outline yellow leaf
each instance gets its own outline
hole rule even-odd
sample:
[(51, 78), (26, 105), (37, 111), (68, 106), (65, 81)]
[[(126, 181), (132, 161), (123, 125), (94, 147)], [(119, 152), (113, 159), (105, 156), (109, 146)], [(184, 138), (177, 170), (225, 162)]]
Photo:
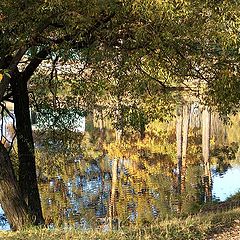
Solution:
[(3, 75), (1, 73), (0, 76), (0, 82), (3, 78)]

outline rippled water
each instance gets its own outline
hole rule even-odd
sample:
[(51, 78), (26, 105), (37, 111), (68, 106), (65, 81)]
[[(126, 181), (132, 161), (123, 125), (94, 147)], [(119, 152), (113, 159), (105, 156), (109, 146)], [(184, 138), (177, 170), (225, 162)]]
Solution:
[[(49, 227), (51, 228), (58, 226), (66, 228), (73, 227), (84, 229), (97, 228), (104, 230), (111, 228), (116, 228), (121, 225), (142, 224), (150, 222), (157, 218), (164, 218), (176, 214), (179, 207), (179, 197), (176, 190), (177, 180), (177, 170), (176, 165), (167, 158), (168, 154), (159, 154), (154, 152), (149, 155), (147, 160), (142, 160), (135, 161), (128, 158), (110, 158), (106, 155), (100, 158), (85, 158), (81, 155), (71, 160), (63, 159), (64, 164), (60, 168), (49, 175), (39, 170), (39, 186), (44, 216)], [(212, 172), (213, 180), (212, 193), (214, 198), (223, 201), (228, 197), (238, 191), (240, 186), (240, 163), (239, 159), (234, 162), (228, 162), (220, 172), (216, 164), (212, 166)], [(204, 200), (204, 192), (202, 184), (202, 165), (194, 163), (187, 169), (186, 178), (185, 192), (182, 196), (182, 211), (187, 213), (196, 212)], [(5, 230), (10, 229), (4, 218), (0, 218), (0, 229)], [(53, 160), (51, 165), (44, 168), (54, 168), (57, 163)], [(197, 162), (194, 156), (192, 159)], [(4, 214), (0, 211), (0, 215)]]
[[(111, 187), (112, 181), (110, 172), (103, 172), (96, 163), (92, 163), (79, 175), (80, 161), (71, 164), (67, 167), (71, 169), (73, 176), (71, 177), (58, 176), (45, 183), (40, 184), (41, 199), (45, 216), (49, 227), (60, 226), (68, 227), (73, 226), (84, 229), (99, 227), (106, 230), (109, 228), (109, 206), (111, 191)], [(136, 187), (126, 178), (117, 189), (117, 195), (115, 200), (116, 208), (114, 219), (131, 223), (135, 221), (140, 217), (145, 221), (150, 221), (161, 214), (161, 211), (170, 211), (170, 205), (160, 199), (161, 192), (156, 191), (156, 184), (154, 187), (155, 189), (145, 189), (141, 187)], [(240, 175), (240, 165), (235, 165), (223, 175), (217, 175), (213, 176), (213, 195), (218, 199), (222, 201), (232, 194), (236, 193), (239, 189)], [(0, 220), (1, 230), (8, 230), (9, 226), (2, 217)], [(120, 166), (118, 170), (118, 178), (123, 170), (124, 177), (128, 176), (127, 170)], [(161, 209), (156, 202), (161, 201), (165, 206)], [(134, 184), (139, 185), (140, 183), (136, 181)], [(108, 166), (111, 167), (111, 161)], [(160, 185), (165, 183), (159, 182)], [(4, 213), (1, 210), (0, 214)]]

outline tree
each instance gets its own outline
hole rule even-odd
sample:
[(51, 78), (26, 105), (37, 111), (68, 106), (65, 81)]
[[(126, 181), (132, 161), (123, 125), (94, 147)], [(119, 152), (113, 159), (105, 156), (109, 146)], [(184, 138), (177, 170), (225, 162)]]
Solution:
[[(19, 186), (24, 199), (20, 200), (26, 202), (29, 209), (29, 214), (33, 224), (42, 224), (43, 220), (37, 183), (33, 140), (30, 120), (28, 92), (27, 85), (30, 78), (34, 73), (41, 62), (45, 59), (52, 53), (57, 52), (59, 48), (70, 52), (70, 48), (78, 49), (86, 48), (94, 42), (95, 38), (94, 34), (99, 28), (104, 27), (114, 15), (115, 7), (119, 4), (115, 3), (109, 4), (107, 1), (102, 5), (91, 2), (68, 2), (62, 1), (58, 2), (54, 2), (37, 3), (29, 1), (22, 6), (20, 2), (13, 2), (6, 4), (6, 1), (1, 1), (1, 18), (0, 27), (1, 41), (0, 68), (9, 72), (4, 76), (0, 84), (0, 101), (13, 99), (15, 107), (15, 114), (17, 125), (18, 155), (19, 159)], [(14, 224), (14, 229), (22, 228), (25, 211), (19, 212), (19, 217)], [(26, 64), (20, 67), (23, 56), (26, 60)], [(7, 213), (6, 205), (2, 202), (3, 209)], [(67, 41), (72, 42), (69, 48)], [(8, 215), (9, 222), (12, 217)], [(11, 88), (8, 87), (11, 81)], [(16, 181), (16, 177), (11, 179)], [(2, 165), (3, 168), (8, 165)]]
[(38, 188), (36, 172), (35, 159), (34, 146), (31, 126), (30, 117), (30, 110), (27, 86), (27, 81), (23, 77), (22, 79), (18, 77), (17, 79), (13, 77), (11, 80), (12, 82), (13, 99), (14, 105), (14, 111), (16, 119), (17, 139), (18, 148), (19, 170), (19, 185), (21, 192), (21, 194), (28, 205), (30, 214), (32, 218), (33, 223), (37, 225), (39, 224), (43, 224), (44, 220), (42, 214), (40, 199)]
[[(39, 199), (35, 174), (31, 174), (25, 179), (26, 173), (35, 171), (35, 164), (31, 128), (28, 109), (27, 85), (41, 63), (45, 60), (57, 55), (64, 62), (77, 56), (77, 60), (88, 65), (91, 69), (91, 76), (86, 83), (86, 78), (71, 78), (74, 88), (78, 87), (82, 91), (75, 91), (76, 95), (80, 94), (86, 100), (87, 93), (97, 89), (97, 96), (93, 99), (95, 103), (115, 87), (114, 95), (117, 99), (121, 99), (121, 105), (125, 102), (133, 104), (142, 105), (140, 111), (145, 108), (153, 110), (157, 102), (166, 103), (169, 96), (174, 100), (174, 92), (186, 90), (192, 90), (215, 103), (217, 108), (228, 113), (239, 106), (239, 97), (238, 90), (229, 95), (229, 102), (223, 99), (221, 93), (230, 92), (239, 88), (239, 80), (237, 74), (239, 56), (238, 51), (239, 4), (235, 1), (228, 2), (222, 1), (210, 3), (206, 1), (169, 1), (145, 0), (137, 1), (133, 0), (111, 1), (105, 0), (100, 2), (93, 0), (85, 1), (23, 1), (13, 1), (3, 0), (0, 4), (0, 68), (5, 73), (0, 85), (0, 101), (13, 99), (16, 106), (19, 164), (22, 173), (19, 177), (20, 186), (34, 219), (38, 219), (35, 224), (42, 222), (39, 200), (37, 206), (31, 199), (30, 188), (26, 191), (25, 187), (31, 186), (35, 193), (34, 199)], [(145, 99), (149, 100), (147, 108)], [(209, 97), (201, 93), (209, 93)], [(32, 182), (28, 185), (24, 180)], [(81, 88), (81, 84), (86, 84)]]

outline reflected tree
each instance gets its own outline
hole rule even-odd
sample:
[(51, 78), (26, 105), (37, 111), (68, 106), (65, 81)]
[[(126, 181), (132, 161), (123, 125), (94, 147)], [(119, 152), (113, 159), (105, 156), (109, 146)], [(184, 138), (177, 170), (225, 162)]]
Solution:
[(109, 202), (109, 223), (110, 229), (113, 229), (118, 227), (118, 223), (117, 212), (116, 203), (118, 192), (118, 166), (119, 160), (116, 158), (112, 160), (112, 171), (111, 188), (111, 192)]
[(176, 133), (177, 149), (178, 169), (178, 185), (179, 203), (179, 207), (178, 211), (181, 212), (181, 194), (185, 192), (185, 188), (187, 161), (187, 155), (188, 137), (190, 118), (190, 116), (191, 104), (186, 103), (186, 104), (179, 106), (177, 110), (176, 123)]
[(205, 189), (205, 195), (206, 201), (211, 201), (212, 196), (211, 192), (212, 188), (212, 179), (210, 165), (210, 147), (211, 127), (211, 111), (209, 107), (203, 107), (202, 114), (202, 153), (204, 168), (204, 174), (203, 178)]

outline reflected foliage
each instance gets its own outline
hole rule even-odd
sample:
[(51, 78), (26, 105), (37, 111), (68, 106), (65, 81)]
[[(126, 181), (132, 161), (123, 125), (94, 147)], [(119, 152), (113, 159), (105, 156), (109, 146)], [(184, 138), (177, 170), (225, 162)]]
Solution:
[(216, 168), (214, 169), (214, 173), (216, 174), (223, 175), (230, 167), (231, 169), (231, 161), (236, 159), (236, 155), (238, 151), (239, 147), (238, 143), (234, 142), (233, 142), (228, 146), (224, 145), (220, 146), (215, 146), (215, 147), (212, 151), (212, 157), (214, 157), (216, 161)]
[[(179, 197), (177, 190), (177, 169), (175, 125), (173, 121), (164, 123), (155, 121), (147, 125), (144, 138), (140, 140), (138, 131), (127, 132), (121, 142), (114, 142), (114, 133), (112, 129), (97, 129), (93, 125), (86, 127), (89, 131), (82, 134), (70, 132), (63, 134), (59, 132), (46, 132), (36, 136), (36, 142), (39, 146), (37, 151), (38, 157), (38, 167), (40, 180), (40, 188), (44, 214), (50, 227), (60, 226), (81, 228), (85, 229), (96, 228), (107, 230), (111, 227), (116, 228), (125, 225), (143, 225), (150, 224), (155, 218), (164, 219), (179, 215), (178, 208), (181, 200), (181, 215), (186, 215), (199, 212), (205, 200), (203, 172), (204, 172), (201, 157), (201, 135), (199, 127), (191, 127), (189, 131), (187, 165), (184, 190)], [(217, 169), (218, 164), (232, 161), (237, 155), (238, 145), (235, 141), (228, 145), (216, 143), (212, 140), (211, 145), (212, 152), (211, 156), (212, 162)], [(114, 161), (117, 161), (117, 174), (114, 178)], [(112, 203), (114, 211), (110, 214), (110, 207)], [(112, 195), (114, 186), (114, 196)], [(102, 134), (104, 130), (104, 139)]]

